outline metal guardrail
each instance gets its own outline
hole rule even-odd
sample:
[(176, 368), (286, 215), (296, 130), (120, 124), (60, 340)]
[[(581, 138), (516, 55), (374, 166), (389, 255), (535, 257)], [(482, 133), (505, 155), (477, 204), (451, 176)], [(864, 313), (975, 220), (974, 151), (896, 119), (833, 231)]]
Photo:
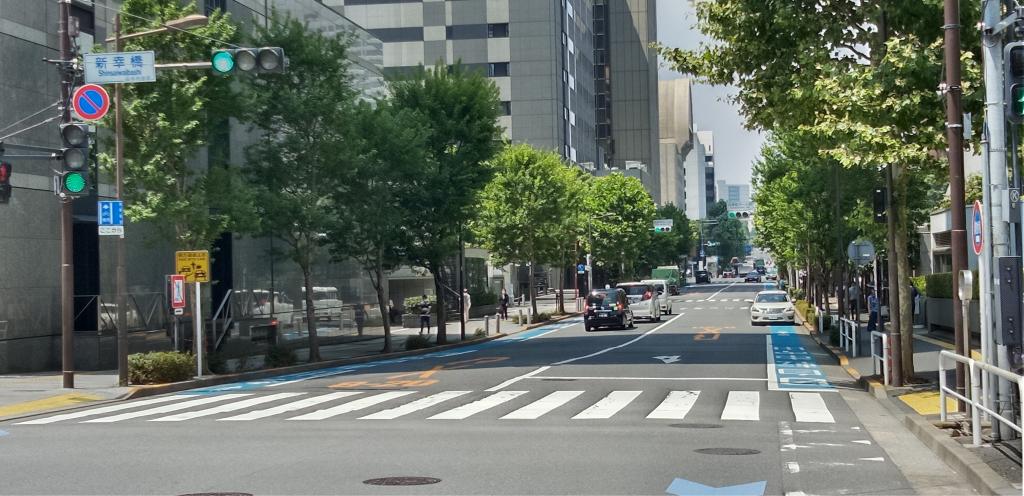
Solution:
[[(881, 367), (885, 386), (891, 384), (890, 368), (890, 362), (889, 358), (890, 352), (888, 340), (888, 336), (884, 333), (877, 331), (871, 331), (871, 354), (873, 370), (873, 374), (878, 374), (879, 370), (878, 361), (883, 362)], [(876, 337), (880, 338), (881, 347), (881, 355), (876, 354)]]
[(840, 331), (840, 347), (852, 357), (856, 357), (858, 353), (858, 339), (857, 335), (859, 328), (859, 324), (850, 319), (841, 318), (839, 327)]
[(584, 297), (578, 297), (575, 299), (576, 305), (576, 312), (580, 312), (584, 311), (585, 307), (585, 302), (586, 298)]
[[(992, 365), (959, 355), (947, 350), (941, 350), (939, 357), (940, 409), (940, 417), (944, 422), (947, 418), (946, 396), (951, 396), (971, 406), (972, 443), (978, 447), (982, 444), (981, 431), (981, 413), (984, 412), (1019, 433), (1024, 434), (1024, 426), (1019, 425), (1015, 420), (1007, 419), (985, 405), (982, 390), (981, 375), (982, 371), (992, 374), (1017, 385), (1021, 411), (1024, 412), (1024, 377)], [(969, 398), (962, 395), (947, 386), (946, 373), (949, 369), (945, 366), (947, 359), (968, 365), (971, 386)]]

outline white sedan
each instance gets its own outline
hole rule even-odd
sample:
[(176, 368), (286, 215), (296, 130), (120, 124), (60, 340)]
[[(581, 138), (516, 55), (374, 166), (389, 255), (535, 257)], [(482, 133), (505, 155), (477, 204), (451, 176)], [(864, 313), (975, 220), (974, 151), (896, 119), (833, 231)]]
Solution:
[(795, 323), (795, 309), (788, 295), (785, 291), (777, 290), (767, 290), (757, 293), (750, 309), (750, 319), (752, 325), (768, 322), (789, 323)]

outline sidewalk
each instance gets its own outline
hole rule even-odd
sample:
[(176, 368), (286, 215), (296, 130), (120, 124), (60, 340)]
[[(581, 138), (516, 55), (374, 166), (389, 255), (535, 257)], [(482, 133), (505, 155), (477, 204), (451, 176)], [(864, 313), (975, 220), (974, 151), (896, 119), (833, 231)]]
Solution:
[[(0, 375), (0, 420), (31, 414), (63, 409), (85, 404), (109, 401), (129, 397), (138, 387), (118, 387), (118, 375), (115, 371), (75, 372), (75, 389), (62, 388), (62, 375), (60, 371), (35, 373)], [(320, 350), (322, 361), (363, 358), (381, 354), (384, 342), (383, 327), (365, 327), (363, 336), (358, 336), (339, 344), (321, 345)], [(419, 329), (407, 329), (400, 326), (392, 329), (392, 351), (405, 352), (405, 341), (411, 336), (419, 334)], [(447, 322), (446, 331), (447, 344), (461, 343), (460, 321)], [(473, 318), (466, 322), (466, 341), (474, 339), (476, 330), (485, 328), (484, 318)], [(538, 312), (552, 313), (556, 307), (553, 295), (538, 297)], [(510, 320), (504, 320), (500, 326), (502, 334), (509, 334), (525, 330), (528, 326), (515, 324)], [(258, 368), (263, 366), (263, 356), (253, 356), (246, 361), (249, 368)], [(300, 364), (308, 359), (308, 348), (298, 348), (295, 352)], [(509, 308), (509, 318), (517, 316), (521, 308), (525, 314), (529, 304)], [(491, 317), (488, 336), (495, 336), (497, 329), (495, 319)], [(435, 322), (429, 335), (432, 343), (436, 343), (437, 327)], [(566, 300), (566, 311), (575, 312), (575, 301)], [(238, 365), (239, 359), (227, 360), (233, 366)], [(300, 339), (307, 339), (304, 333)]]
[[(906, 426), (925, 444), (932, 448), (950, 466), (968, 478), (977, 491), (987, 494), (1021, 494), (1021, 439), (992, 443), (989, 436), (989, 424), (985, 422), (984, 435), (986, 444), (980, 447), (973, 446), (969, 427), (959, 421), (970, 418), (956, 413), (957, 402), (947, 397), (947, 411), (951, 413), (950, 422), (940, 424), (940, 398), (938, 390), (938, 358), (941, 350), (953, 350), (952, 336), (945, 333), (928, 333), (924, 327), (914, 327), (914, 362), (916, 383), (900, 388), (885, 385), (880, 368), (876, 374), (870, 347), (870, 336), (866, 331), (866, 315), (858, 336), (857, 356), (850, 356), (844, 351), (829, 344), (828, 337), (815, 332), (811, 335), (840, 362), (849, 374), (878, 399), (895, 416), (902, 417)], [(972, 354), (977, 359), (981, 358), (972, 343)], [(954, 376), (948, 373), (949, 384), (953, 384)], [(830, 311), (835, 312), (837, 307), (833, 300)]]

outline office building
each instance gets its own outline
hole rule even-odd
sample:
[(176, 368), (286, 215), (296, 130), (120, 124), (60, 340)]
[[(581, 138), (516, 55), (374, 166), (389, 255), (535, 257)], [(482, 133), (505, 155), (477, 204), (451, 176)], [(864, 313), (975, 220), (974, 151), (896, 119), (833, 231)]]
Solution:
[(686, 179), (684, 165), (687, 156), (692, 153), (694, 141), (691, 129), (692, 117), (691, 82), (686, 78), (673, 80), (659, 81), (658, 101), (659, 105), (659, 175), (661, 204), (673, 204), (682, 209), (686, 210)]
[(747, 184), (730, 184), (723, 180), (718, 180), (718, 194), (720, 199), (725, 200), (730, 211), (740, 211), (753, 212), (753, 204), (750, 197), (750, 186)]
[(717, 201), (714, 159), (714, 135), (712, 131), (697, 131), (698, 139), (705, 149), (705, 176), (704, 180), (706, 209), (710, 209)]

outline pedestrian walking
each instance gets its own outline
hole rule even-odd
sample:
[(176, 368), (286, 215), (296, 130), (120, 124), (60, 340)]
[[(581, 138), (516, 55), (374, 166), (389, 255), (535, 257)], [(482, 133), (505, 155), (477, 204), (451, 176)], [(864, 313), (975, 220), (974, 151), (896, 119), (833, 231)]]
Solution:
[(358, 335), (362, 336), (366, 319), (366, 309), (364, 304), (359, 304), (355, 306), (355, 313), (354, 318), (357, 328)]
[(400, 322), (401, 312), (394, 304), (393, 300), (389, 299), (388, 302), (388, 313), (390, 320), (392, 324), (397, 324)]
[(869, 315), (867, 331), (870, 333), (876, 330), (878, 322), (880, 308), (879, 303), (879, 299), (877, 295), (873, 290), (869, 290), (869, 295), (867, 299), (869, 310)]
[(425, 325), (428, 336), (430, 333), (430, 326), (431, 304), (426, 294), (423, 294), (421, 302), (418, 305), (420, 312), (420, 335), (423, 334), (424, 327)]
[(499, 300), (499, 306), (500, 312), (499, 317), (504, 320), (508, 320), (508, 308), (510, 304), (511, 299), (506, 289), (502, 288), (501, 294)]
[(462, 293), (463, 303), (463, 322), (468, 323), (471, 305), (471, 297), (469, 293), (468, 294), (468, 289), (464, 288)]

